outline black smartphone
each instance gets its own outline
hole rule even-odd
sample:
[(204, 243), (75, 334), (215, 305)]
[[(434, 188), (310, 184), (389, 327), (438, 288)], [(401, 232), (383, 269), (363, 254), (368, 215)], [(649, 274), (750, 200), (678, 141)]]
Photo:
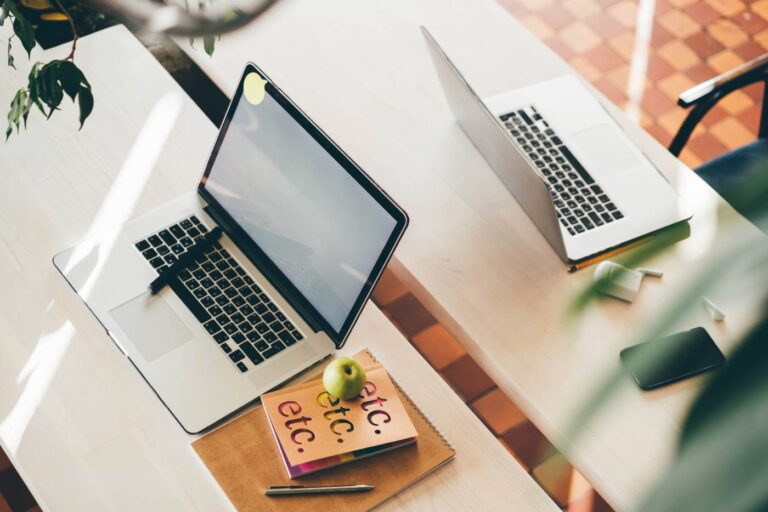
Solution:
[(621, 361), (641, 389), (649, 390), (684, 379), (723, 365), (725, 361), (725, 357), (704, 328), (700, 327), (640, 344), (622, 350), (620, 354)]

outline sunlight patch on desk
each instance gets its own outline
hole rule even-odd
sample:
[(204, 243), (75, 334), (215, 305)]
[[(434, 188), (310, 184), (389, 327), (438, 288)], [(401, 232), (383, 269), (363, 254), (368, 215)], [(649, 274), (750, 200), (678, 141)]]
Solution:
[(63, 325), (54, 331), (41, 336), (34, 350), (17, 377), (17, 384), (25, 383), (20, 396), (9, 413), (0, 423), (0, 437), (12, 456), (16, 454), (26, 429), (34, 414), (47, 392), (64, 355), (75, 333), (75, 329), (71, 322), (66, 321)]
[(86, 301), (115, 243), (117, 236), (116, 230), (106, 238), (98, 239), (98, 235), (108, 227), (120, 225), (129, 219), (143, 191), (181, 112), (182, 100), (180, 93), (173, 91), (165, 94), (154, 106), (138, 135), (123, 165), (88, 229), (84, 239), (88, 241), (75, 249), (64, 270), (64, 274), (68, 273), (99, 244), (98, 259), (93, 270), (78, 293)]
[(649, 52), (653, 27), (653, 20), (655, 8), (655, 0), (640, 0), (638, 5), (633, 52), (630, 60), (629, 73), (626, 92), (628, 99), (626, 110), (628, 117), (636, 123), (640, 125), (641, 117), (641, 102), (643, 98), (649, 58)]

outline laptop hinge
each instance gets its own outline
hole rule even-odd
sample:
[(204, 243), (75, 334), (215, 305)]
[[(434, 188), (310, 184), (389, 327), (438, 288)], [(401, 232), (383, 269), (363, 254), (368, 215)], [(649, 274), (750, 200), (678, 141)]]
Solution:
[(242, 242), (241, 237), (238, 233), (222, 215), (219, 215), (215, 208), (208, 205), (202, 209), (216, 222), (254, 266), (256, 266), (270, 283), (302, 318), (314, 332), (319, 332), (323, 330), (320, 322), (314, 313), (303, 305), (301, 300), (294, 296), (293, 292), (286, 292), (280, 284), (280, 279), (269, 270), (269, 265), (264, 264), (262, 257), (247, 248), (247, 244)]

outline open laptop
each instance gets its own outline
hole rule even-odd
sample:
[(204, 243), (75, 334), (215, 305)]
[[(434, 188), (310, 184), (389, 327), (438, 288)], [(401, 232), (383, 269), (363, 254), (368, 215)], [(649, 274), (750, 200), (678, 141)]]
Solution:
[(421, 28), (448, 102), (462, 129), (488, 162), (559, 256), (574, 269), (580, 263), (644, 237), (663, 228), (689, 219), (693, 215), (681, 202), (670, 184), (637, 147), (632, 144), (614, 120), (578, 78), (572, 75), (566, 75), (483, 99), (478, 96), (427, 29)]
[[(407, 215), (373, 181), (256, 66), (249, 64), (244, 71), (197, 189), (127, 223), (99, 243), (81, 245), (56, 256), (53, 261), (187, 433), (198, 433), (254, 400), (258, 396), (342, 347), (408, 223)], [(156, 295), (149, 294), (148, 285), (216, 225), (223, 229), (225, 235)]]

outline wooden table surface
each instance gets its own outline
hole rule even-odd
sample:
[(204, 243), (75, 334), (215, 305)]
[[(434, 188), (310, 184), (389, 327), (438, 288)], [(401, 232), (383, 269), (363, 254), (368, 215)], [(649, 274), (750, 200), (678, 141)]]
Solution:
[[(0, 304), (0, 443), (40, 504), (45, 510), (230, 510), (231, 505), (191, 448), (192, 436), (186, 435), (50, 262), (53, 254), (137, 213), (144, 212), (197, 185), (217, 130), (145, 49), (124, 27), (117, 26), (79, 40), (77, 60), (93, 86), (96, 107), (81, 132), (77, 132), (77, 110), (65, 99), (63, 109), (46, 122), (35, 112), (30, 116), (28, 130), (12, 137), (0, 153), (0, 278), (4, 289)], [(554, 504), (372, 303), (368, 305), (344, 352), (355, 352), (367, 346), (375, 353), (457, 450), (457, 460), (387, 504), (384, 509), (427, 510), (556, 510)], [(0, 95), (9, 99), (26, 75), (26, 58), (18, 57), (19, 72), (3, 71)], [(33, 52), (32, 61), (65, 55), (68, 49)], [(8, 36), (8, 24), (0, 30), (0, 37)]]
[[(253, 24), (218, 41), (213, 57), (179, 42), (225, 93), (232, 94), (245, 62), (253, 60), (401, 204), (410, 215), (411, 224), (393, 263), (394, 270), (496, 381), (617, 510), (630, 510), (663, 472), (672, 454), (686, 409), (703, 382), (700, 377), (649, 393), (642, 393), (627, 380), (621, 381), (610, 404), (588, 425), (580, 439), (569, 434), (572, 417), (607, 375), (619, 370), (619, 350), (641, 340), (643, 331), (675, 300), (675, 292), (702, 271), (707, 255), (726, 242), (723, 218), (734, 218), (733, 224), (758, 239), (760, 233), (735, 213), (704, 183), (603, 97), (599, 97), (632, 140), (642, 149), (695, 212), (690, 237), (648, 264), (665, 271), (663, 279), (646, 279), (638, 300), (632, 305), (609, 299), (598, 301), (575, 322), (566, 322), (564, 310), (591, 279), (591, 268), (571, 275), (454, 121), (435, 74), (418, 25), (426, 25), (482, 97), (574, 71), (493, 0), (336, 0), (332, 1), (284, 0)], [(676, 330), (703, 325), (726, 353), (752, 315), (752, 305), (733, 290), (719, 289), (709, 296), (728, 313), (728, 320), (717, 325), (702, 307), (677, 323)]]

